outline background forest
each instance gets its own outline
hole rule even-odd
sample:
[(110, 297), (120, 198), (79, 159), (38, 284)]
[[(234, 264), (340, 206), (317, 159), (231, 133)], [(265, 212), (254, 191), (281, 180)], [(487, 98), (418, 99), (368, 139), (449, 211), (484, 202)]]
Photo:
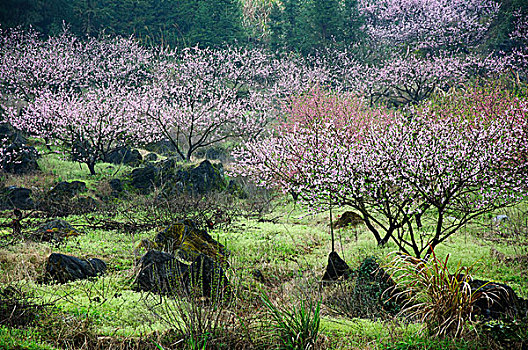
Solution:
[[(63, 23), (69, 24), (73, 33), (77, 35), (96, 35), (102, 30), (109, 34), (116, 34), (126, 36), (134, 35), (145, 43), (153, 45), (162, 44), (173, 46), (192, 46), (198, 44), (205, 46), (217, 46), (234, 43), (267, 47), (275, 49), (286, 49), (308, 53), (315, 49), (331, 46), (347, 47), (365, 38), (362, 26), (364, 19), (359, 15), (357, 0), (198, 0), (121, 0), (4, 0), (0, 5), (0, 23), (2, 27), (31, 26), (43, 35), (53, 35), (61, 32)], [(512, 45), (508, 35), (514, 28), (514, 13), (516, 9), (526, 13), (528, 6), (524, 0), (509, 0), (501, 2), (500, 10), (486, 37), (486, 47), (508, 50)]]

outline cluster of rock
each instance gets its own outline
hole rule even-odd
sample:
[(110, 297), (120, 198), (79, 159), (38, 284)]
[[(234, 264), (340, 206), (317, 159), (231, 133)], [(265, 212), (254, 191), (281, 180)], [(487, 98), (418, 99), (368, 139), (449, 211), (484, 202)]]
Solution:
[(66, 238), (79, 235), (79, 231), (66, 221), (59, 219), (55, 219), (46, 222), (40, 226), (33, 235), (33, 240), (40, 242), (46, 242), (58, 244), (62, 243)]
[(205, 230), (200, 230), (192, 221), (186, 220), (171, 225), (156, 235), (154, 245), (158, 250), (149, 250), (139, 261), (138, 265), (139, 271), (136, 278), (136, 286), (138, 290), (151, 291), (167, 294), (196, 293), (202, 296), (209, 297), (229, 294), (229, 284), (224, 270), (228, 265), (227, 260), (229, 252), (224, 246), (212, 238)]
[(148, 164), (140, 168), (134, 169), (130, 175), (130, 185), (143, 193), (148, 193), (155, 188), (162, 188), (165, 194), (169, 194), (177, 192), (182, 193), (203, 194), (212, 191), (221, 191), (226, 189), (229, 184), (225, 181), (223, 173), (223, 167), (221, 163), (214, 164), (207, 160), (203, 161), (197, 165), (188, 165), (182, 166), (173, 158), (169, 158), (156, 164)]
[[(162, 250), (150, 249), (142, 256), (137, 265), (138, 270), (134, 284), (135, 289), (163, 294), (177, 295), (190, 295), (208, 297), (227, 297), (230, 293), (229, 282), (225, 274), (225, 269), (228, 265), (227, 260), (229, 253), (225, 247), (213, 239), (206, 231), (198, 229), (192, 222), (187, 221), (176, 223), (168, 227), (157, 235), (154, 243), (148, 247)], [(67, 255), (54, 253), (49, 256), (46, 266), (44, 281), (49, 282), (53, 281), (61, 283), (98, 276), (106, 271), (107, 266), (101, 259), (82, 259)], [(77, 232), (69, 224), (56, 220), (42, 226), (38, 231), (60, 231)]]
[(18, 209), (23, 210), (28, 210), (35, 209), (49, 212), (57, 216), (87, 212), (94, 209), (96, 205), (95, 201), (92, 197), (80, 195), (87, 190), (85, 182), (77, 181), (68, 182), (64, 181), (58, 183), (38, 200), (34, 200), (32, 196), (33, 192), (31, 189), (20, 187), (11, 186), (0, 189), (0, 210)]

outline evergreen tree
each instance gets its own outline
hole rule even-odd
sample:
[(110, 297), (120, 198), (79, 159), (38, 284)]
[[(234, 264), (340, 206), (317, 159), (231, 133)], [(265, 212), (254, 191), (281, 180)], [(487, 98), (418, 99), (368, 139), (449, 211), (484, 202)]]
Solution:
[(193, 23), (188, 36), (190, 45), (198, 44), (202, 46), (219, 46), (225, 43), (233, 43), (242, 39), (243, 32), (241, 23), (242, 13), (237, 0), (200, 0), (196, 2), (194, 10)]

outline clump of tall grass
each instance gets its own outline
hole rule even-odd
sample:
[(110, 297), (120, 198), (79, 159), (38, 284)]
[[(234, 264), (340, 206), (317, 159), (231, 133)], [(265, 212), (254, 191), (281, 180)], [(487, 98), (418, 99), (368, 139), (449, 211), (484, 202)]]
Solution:
[(416, 319), (426, 325), (429, 330), (436, 336), (449, 336), (460, 337), (467, 329), (467, 324), (474, 320), (474, 307), (475, 301), (481, 298), (494, 298), (493, 293), (486, 293), (479, 288), (475, 290), (470, 287), (471, 275), (475, 268), (475, 264), (464, 266), (459, 262), (453, 270), (448, 269), (449, 254), (442, 260), (433, 251), (427, 262), (423, 260), (399, 253), (393, 257), (388, 269), (397, 283), (398, 292), (396, 296), (406, 298), (400, 314)]
[(305, 350), (315, 348), (319, 336), (320, 328), (320, 316), (321, 300), (315, 300), (310, 297), (305, 298), (301, 297), (298, 306), (277, 305), (272, 302), (266, 294), (261, 296), (263, 302), (272, 318), (272, 328), (280, 340), (282, 349), (301, 349)]

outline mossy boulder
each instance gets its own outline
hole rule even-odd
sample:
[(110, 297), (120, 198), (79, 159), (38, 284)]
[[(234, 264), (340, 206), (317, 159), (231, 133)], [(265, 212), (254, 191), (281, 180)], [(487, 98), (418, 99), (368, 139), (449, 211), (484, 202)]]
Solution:
[(185, 220), (169, 226), (164, 230), (156, 235), (155, 242), (157, 247), (173, 254), (189, 262), (193, 261), (200, 255), (204, 255), (223, 265), (227, 265), (227, 259), (229, 255), (229, 251), (221, 244), (215, 240), (204, 230), (199, 229), (191, 220)]

